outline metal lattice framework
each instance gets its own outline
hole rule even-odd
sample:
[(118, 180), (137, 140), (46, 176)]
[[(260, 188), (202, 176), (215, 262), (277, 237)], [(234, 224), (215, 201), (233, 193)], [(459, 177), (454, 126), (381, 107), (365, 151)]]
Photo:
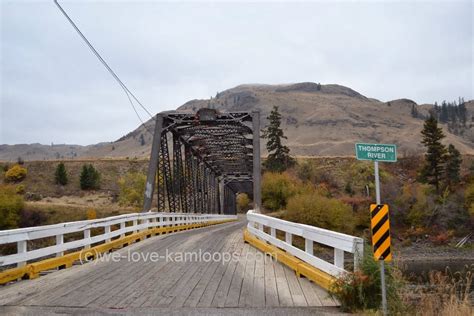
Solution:
[(260, 152), (259, 129), (259, 112), (237, 112), (221, 113), (215, 110), (204, 108), (195, 113), (187, 113), (174, 111), (159, 113), (156, 117), (156, 122), (148, 175), (145, 195), (144, 212), (151, 209), (155, 187), (156, 191), (158, 211), (232, 214), (236, 214), (236, 193), (246, 192), (254, 201), (254, 207), (257, 211), (260, 206)]

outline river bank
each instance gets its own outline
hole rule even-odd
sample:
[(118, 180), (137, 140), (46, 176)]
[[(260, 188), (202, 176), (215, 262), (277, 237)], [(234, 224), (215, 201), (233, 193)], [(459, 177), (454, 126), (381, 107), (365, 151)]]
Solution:
[(423, 261), (451, 261), (464, 260), (466, 261), (471, 260), (474, 264), (474, 244), (471, 242), (460, 248), (448, 245), (436, 246), (428, 242), (424, 243), (416, 243), (409, 246), (402, 247), (395, 250), (395, 254), (398, 255), (402, 262)]

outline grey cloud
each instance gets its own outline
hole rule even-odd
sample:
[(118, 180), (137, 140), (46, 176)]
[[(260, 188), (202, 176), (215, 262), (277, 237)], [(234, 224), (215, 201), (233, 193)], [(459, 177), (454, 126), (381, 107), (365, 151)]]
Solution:
[[(311, 81), (346, 85), (367, 96), (385, 100), (406, 97), (421, 103), (456, 99), (459, 95), (469, 99), (473, 98), (472, 41), (472, 5), (470, 1), (446, 2), (376, 2), (354, 3), (350, 2), (280, 3), (233, 3), (91, 2), (60, 1), (65, 9), (121, 78), (152, 112), (173, 109), (191, 99), (209, 97), (219, 91), (244, 83), (279, 83)], [(74, 143), (85, 144), (114, 140), (136, 127), (139, 123), (120, 88), (84, 44), (51, 1), (37, 2), (4, 1), (1, 5), (1, 42), (2, 46), (1, 69), (2, 84), (1, 101), (0, 143)]]

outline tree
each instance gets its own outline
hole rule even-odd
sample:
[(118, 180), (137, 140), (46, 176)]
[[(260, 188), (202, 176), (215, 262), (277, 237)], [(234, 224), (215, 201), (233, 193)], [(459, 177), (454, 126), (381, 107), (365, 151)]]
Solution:
[(129, 172), (124, 176), (119, 178), (118, 183), (120, 191), (119, 192), (119, 204), (123, 206), (133, 206), (139, 208), (143, 206), (143, 202), (146, 183), (146, 175), (140, 172)]
[(466, 126), (467, 116), (467, 111), (466, 106), (463, 99), (460, 98), (460, 102), (458, 106), (459, 116), (460, 116), (460, 120), (464, 126), (465, 124)]
[(100, 187), (100, 175), (98, 171), (90, 164), (88, 165), (83, 165), (82, 170), (80, 176), (80, 186), (82, 190), (88, 190), (99, 189)]
[(448, 153), (446, 157), (445, 180), (446, 186), (452, 189), (454, 185), (458, 184), (460, 181), (460, 168), (462, 161), (460, 152), (456, 149), (454, 145), (450, 144), (448, 147)]
[(67, 184), (68, 182), (68, 178), (65, 166), (63, 162), (62, 162), (58, 164), (55, 173), (55, 180), (56, 184), (63, 185), (63, 186)]
[(282, 145), (282, 139), (288, 139), (284, 135), (283, 131), (280, 126), (281, 124), (281, 115), (278, 111), (278, 107), (274, 106), (270, 114), (267, 118), (269, 120), (269, 124), (267, 128), (263, 130), (263, 138), (268, 140), (267, 141), (266, 147), (269, 154), (267, 159), (264, 164), (267, 169), (271, 171), (283, 172), (289, 167), (291, 167), (295, 162), (293, 158), (289, 154), (289, 147)]
[(24, 206), (24, 201), (22, 196), (16, 193), (15, 187), (11, 185), (0, 185), (0, 230), (18, 228), (18, 224), (20, 219), (20, 213)]
[(286, 172), (284, 173), (267, 172), (263, 174), (261, 192), (262, 190), (262, 202), (265, 209), (273, 211), (284, 209), (286, 206), (288, 199), (295, 194), (295, 186), (294, 182), (291, 178)]
[(449, 117), (448, 106), (446, 102), (447, 101), (443, 101), (441, 107), (441, 111), (439, 117), (440, 122), (445, 123), (449, 120)]
[(425, 163), (420, 174), (420, 180), (435, 186), (437, 192), (439, 193), (440, 183), (443, 174), (446, 157), (446, 147), (440, 142), (445, 136), (441, 128), (439, 128), (437, 120), (432, 115), (425, 121), (422, 133), (422, 144), (427, 148), (427, 152), (425, 155)]
[(236, 199), (238, 210), (241, 212), (247, 212), (250, 208), (250, 200), (247, 194), (245, 193), (240, 193), (238, 194), (237, 195), (237, 199)]

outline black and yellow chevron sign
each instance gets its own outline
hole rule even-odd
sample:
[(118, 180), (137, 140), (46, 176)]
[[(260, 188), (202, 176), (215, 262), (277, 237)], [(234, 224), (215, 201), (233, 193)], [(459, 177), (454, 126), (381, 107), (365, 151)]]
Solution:
[(371, 217), (372, 243), (374, 252), (374, 256), (376, 260), (391, 261), (392, 257), (391, 250), (390, 227), (389, 222), (389, 209), (388, 205), (384, 204), (376, 205), (378, 204), (370, 204)]

